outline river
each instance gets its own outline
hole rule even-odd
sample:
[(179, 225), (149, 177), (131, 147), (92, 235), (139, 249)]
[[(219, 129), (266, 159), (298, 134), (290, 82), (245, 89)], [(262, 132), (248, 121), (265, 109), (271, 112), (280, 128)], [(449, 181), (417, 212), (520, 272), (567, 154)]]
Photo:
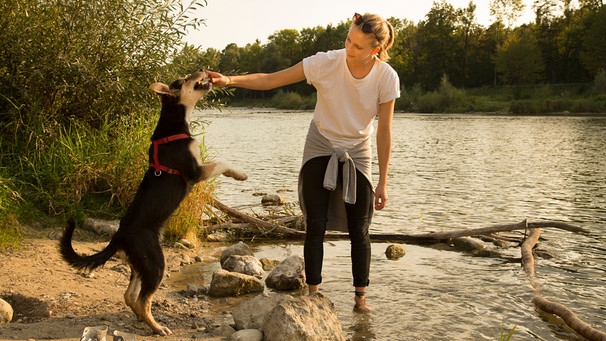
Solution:
[[(536, 263), (537, 283), (547, 299), (566, 305), (582, 319), (599, 330), (606, 330), (606, 117), (551, 116), (433, 115), (396, 113), (393, 122), (393, 149), (390, 170), (388, 207), (375, 213), (371, 232), (392, 233), (415, 233), (484, 227), (494, 224), (516, 223), (522, 221), (562, 221), (588, 229), (591, 234), (575, 234), (554, 229), (544, 229), (539, 246), (555, 255), (552, 259), (538, 258)], [(531, 302), (532, 290), (519, 262), (520, 248), (508, 249), (502, 258), (473, 257), (444, 248), (404, 245), (407, 255), (396, 261), (385, 259), (386, 243), (373, 243), (370, 286), (367, 300), (375, 310), (369, 316), (352, 313), (353, 289), (351, 282), (348, 241), (325, 243), (324, 280), (320, 290), (334, 301), (346, 336), (352, 340), (498, 340), (502, 329), (506, 333), (515, 326), (514, 340), (583, 340), (552, 317), (536, 310)], [(260, 210), (258, 192), (283, 195), (296, 208), (297, 196), (296, 188), (304, 140), (312, 112), (284, 112), (268, 109), (202, 110), (196, 118), (205, 121), (203, 138), (211, 158), (224, 161), (249, 174), (245, 183), (221, 178), (215, 195), (225, 204), (243, 210)], [(292, 254), (302, 255), (301, 243), (251, 244), (258, 258), (281, 259)]]

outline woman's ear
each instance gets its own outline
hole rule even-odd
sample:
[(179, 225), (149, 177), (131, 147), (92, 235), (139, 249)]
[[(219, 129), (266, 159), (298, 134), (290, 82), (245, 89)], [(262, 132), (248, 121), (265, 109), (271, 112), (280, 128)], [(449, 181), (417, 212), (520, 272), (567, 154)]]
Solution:
[(380, 46), (378, 46), (374, 48), (372, 52), (373, 55), (377, 55), (378, 54), (380, 50)]

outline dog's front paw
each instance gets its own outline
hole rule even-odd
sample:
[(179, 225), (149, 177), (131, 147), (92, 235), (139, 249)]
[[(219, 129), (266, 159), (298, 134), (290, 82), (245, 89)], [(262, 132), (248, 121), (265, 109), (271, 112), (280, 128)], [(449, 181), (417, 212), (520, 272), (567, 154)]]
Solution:
[(245, 174), (240, 172), (233, 169), (228, 169), (228, 170), (222, 173), (225, 176), (230, 177), (236, 180), (242, 181), (247, 180), (248, 176)]

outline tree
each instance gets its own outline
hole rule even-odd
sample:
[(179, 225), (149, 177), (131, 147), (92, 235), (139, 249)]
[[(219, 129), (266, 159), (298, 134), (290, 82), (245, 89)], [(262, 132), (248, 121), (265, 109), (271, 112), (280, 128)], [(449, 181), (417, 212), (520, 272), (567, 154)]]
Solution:
[(457, 10), (457, 16), (459, 19), (458, 32), (459, 38), (462, 42), (462, 48), (460, 54), (460, 73), (459, 86), (463, 87), (466, 85), (468, 76), (468, 57), (473, 44), (476, 37), (475, 34), (479, 28), (475, 15), (475, 11), (477, 7), (472, 1), (470, 1), (467, 8)]
[(526, 26), (522, 26), (513, 32), (498, 49), (496, 57), (496, 65), (497, 71), (503, 75), (503, 79), (506, 83), (518, 86), (523, 85), (533, 84), (540, 78), (544, 68), (539, 47), (530, 27)]
[(427, 19), (419, 23), (419, 27), (417, 33), (417, 38), (419, 50), (418, 67), (418, 80), (422, 83), (426, 84), (429, 88), (436, 88), (439, 84), (441, 79), (444, 74), (451, 75), (456, 67), (453, 61), (456, 60), (456, 52), (457, 48), (456, 39), (454, 34), (456, 29), (457, 15), (452, 5), (443, 0), (440, 2), (434, 2), (432, 7), (426, 17)]
[(418, 82), (417, 76), (418, 60), (419, 55), (418, 51), (417, 34), (417, 26), (411, 21), (405, 20), (401, 29), (397, 31), (392, 48), (390, 51), (390, 63), (399, 75), (401, 83), (407, 86), (412, 86)]
[(111, 1), (95, 0), (84, 1), (74, 0), (23, 0), (0, 2), (0, 92), (4, 97), (0, 102), (1, 122), (20, 120), (24, 123), (35, 121), (48, 127), (59, 126), (71, 117), (76, 117), (94, 125), (102, 120), (107, 113), (111, 111), (113, 118), (129, 115), (133, 109), (144, 105), (153, 97), (147, 89), (150, 82), (166, 78), (166, 63), (183, 45), (181, 38), (186, 30), (204, 23), (202, 19), (188, 19), (187, 13), (202, 5), (194, 1), (183, 8), (181, 1), (173, 0), (162, 2), (151, 0), (132, 1), (128, 0), (115, 0)]
[(521, 15), (523, 11), (525, 6), (522, 0), (492, 0), (489, 5), (490, 15), (495, 17), (496, 21), (502, 22), (507, 28), (512, 27)]
[(581, 53), (581, 58), (586, 68), (595, 76), (600, 70), (606, 70), (606, 46), (605, 42), (606, 32), (606, 7), (602, 6), (597, 12), (594, 12), (587, 17), (587, 28), (583, 42), (583, 49)]
[(294, 29), (285, 29), (278, 31), (268, 37), (268, 45), (272, 44), (279, 48), (281, 56), (291, 61), (287, 64), (292, 64), (297, 62), (303, 58), (301, 51), (301, 47), (298, 43), (299, 37), (299, 32)]
[(234, 43), (229, 43), (224, 49), (221, 53), (221, 60), (219, 64), (219, 70), (222, 72), (227, 73), (236, 71), (240, 71), (240, 55), (241, 49)]
[(212, 70), (218, 69), (220, 60), (220, 52), (214, 48), (210, 48), (204, 51), (201, 50), (187, 43), (183, 48), (173, 59), (170, 65), (172, 70), (174, 73), (173, 78), (186, 75), (202, 68)]

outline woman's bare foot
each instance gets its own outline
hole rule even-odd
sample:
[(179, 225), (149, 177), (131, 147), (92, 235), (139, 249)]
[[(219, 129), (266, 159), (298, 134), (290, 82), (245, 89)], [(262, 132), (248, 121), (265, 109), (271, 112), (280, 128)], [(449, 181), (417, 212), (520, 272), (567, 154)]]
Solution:
[(366, 314), (371, 312), (371, 309), (367, 306), (365, 298), (365, 294), (367, 294), (363, 291), (355, 291), (355, 295), (354, 298), (355, 302), (354, 311), (358, 312), (359, 313), (366, 313)]

